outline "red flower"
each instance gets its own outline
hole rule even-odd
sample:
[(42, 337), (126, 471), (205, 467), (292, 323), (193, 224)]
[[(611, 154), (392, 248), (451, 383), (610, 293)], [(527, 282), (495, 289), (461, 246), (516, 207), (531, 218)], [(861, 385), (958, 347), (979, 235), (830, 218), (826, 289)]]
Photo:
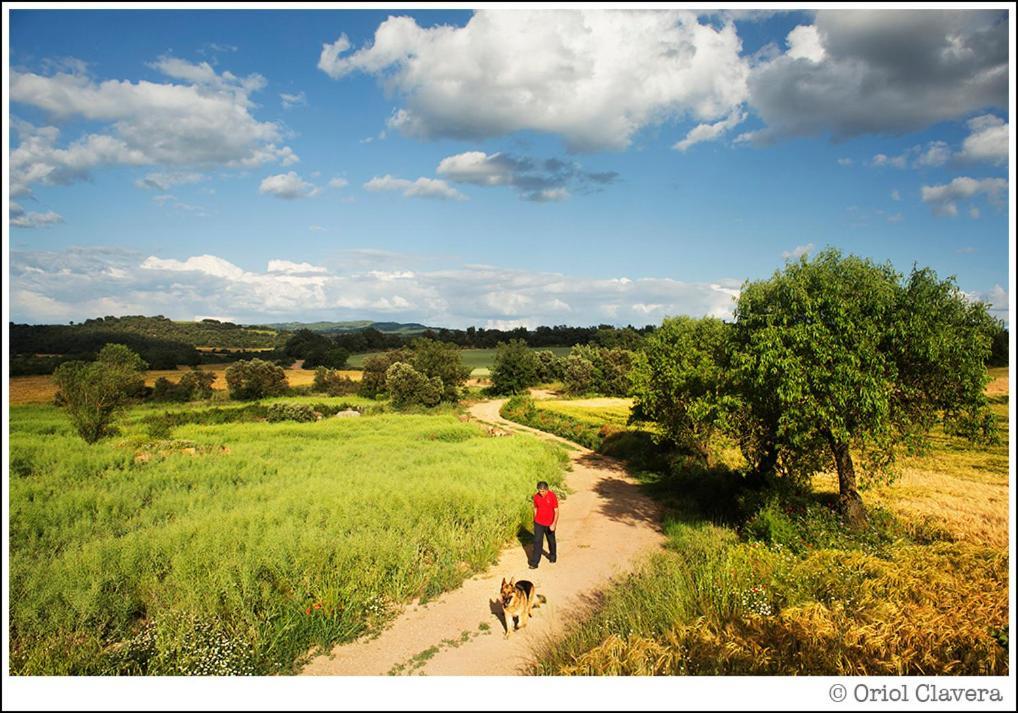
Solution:
[(322, 605), (321, 603), (316, 603), (313, 605), (315, 610), (321, 609)]
[(308, 615), (312, 614), (311, 613), (311, 607), (308, 607), (306, 610), (305, 614)]

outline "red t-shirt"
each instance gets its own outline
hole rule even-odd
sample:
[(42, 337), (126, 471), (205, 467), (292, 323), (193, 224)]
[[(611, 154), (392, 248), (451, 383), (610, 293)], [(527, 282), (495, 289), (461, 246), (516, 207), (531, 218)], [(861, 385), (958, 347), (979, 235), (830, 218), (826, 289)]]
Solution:
[(548, 490), (546, 495), (542, 496), (537, 492), (533, 497), (534, 506), (536, 507), (535, 522), (545, 526), (550, 526), (554, 521), (554, 512), (558, 505), (557, 498), (553, 492)]

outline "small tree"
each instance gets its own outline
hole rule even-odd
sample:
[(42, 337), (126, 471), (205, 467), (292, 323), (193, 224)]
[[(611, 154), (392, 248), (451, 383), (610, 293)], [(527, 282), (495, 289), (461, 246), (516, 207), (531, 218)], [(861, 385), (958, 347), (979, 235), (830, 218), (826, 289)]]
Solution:
[(470, 369), (462, 364), (460, 348), (454, 344), (422, 338), (414, 341), (412, 363), (413, 367), (427, 378), (439, 378), (443, 384), (442, 401), (458, 402), (460, 389), (470, 375)]
[(538, 359), (537, 377), (538, 383), (546, 383), (558, 380), (563, 377), (564, 367), (563, 360), (558, 357), (555, 353), (549, 350), (540, 350), (535, 352)]
[(675, 445), (700, 457), (708, 468), (712, 466), (717, 448), (717, 436), (726, 426), (739, 401), (731, 392), (726, 376), (729, 366), (729, 326), (719, 319), (679, 317), (665, 320), (662, 326), (645, 340), (644, 351), (636, 355), (631, 377), (635, 412), (659, 425), (663, 437)]
[(418, 371), (412, 365), (402, 362), (396, 362), (389, 367), (386, 373), (386, 384), (393, 406), (397, 408), (405, 408), (410, 406), (419, 405), (430, 407), (437, 405), (441, 400), (444, 387), (440, 378), (436, 377), (430, 378)]
[(386, 374), (389, 367), (396, 362), (410, 363), (414, 357), (410, 349), (398, 349), (368, 357), (364, 362), (359, 394), (368, 398), (375, 398), (387, 391)]
[(245, 361), (240, 361), (227, 367), (225, 375), (229, 390), (230, 398), (238, 400), (249, 400), (284, 394), (288, 386), (285, 371), (279, 366), (260, 359), (252, 359)]
[(358, 390), (358, 384), (351, 379), (343, 375), (339, 371), (323, 367), (318, 367), (315, 371), (315, 375), (312, 387), (313, 391), (326, 393), (331, 396), (336, 396), (352, 394)]
[(95, 362), (70, 361), (62, 364), (54, 371), (53, 378), (59, 389), (59, 400), (66, 409), (80, 436), (90, 445), (109, 433), (114, 416), (132, 396), (144, 389), (144, 371), (147, 365), (137, 354), (122, 344), (107, 344), (100, 351)]
[(217, 377), (213, 372), (196, 368), (192, 368), (183, 375), (179, 381), (179, 385), (187, 394), (187, 400), (203, 400), (211, 398), (213, 391), (213, 385)]
[(600, 379), (600, 375), (593, 361), (583, 354), (589, 354), (591, 350), (585, 350), (581, 353), (577, 351), (578, 347), (564, 359), (563, 380), (566, 391), (574, 395), (579, 395), (594, 392)]
[(781, 462), (804, 478), (833, 462), (839, 478), (839, 505), (848, 522), (859, 526), (865, 519), (852, 452), (862, 457), (867, 476), (887, 475), (901, 444), (912, 452), (924, 446), (929, 429), (939, 418), (966, 428), (969, 436), (992, 433), (993, 421), (985, 412), (986, 361), (993, 327), (984, 305), (968, 301), (951, 279), (941, 282), (931, 270), (914, 270), (905, 284), (891, 267), (826, 249), (810, 261), (804, 257), (767, 280), (745, 284), (736, 307), (733, 360), (742, 400), (749, 406), (761, 456), (752, 460), (766, 467)]
[(511, 394), (525, 392), (529, 387), (538, 383), (538, 370), (539, 366), (538, 357), (527, 345), (525, 341), (519, 339), (515, 339), (508, 342), (501, 342), (497, 344), (494, 364), (491, 372), (492, 392), (499, 394)]

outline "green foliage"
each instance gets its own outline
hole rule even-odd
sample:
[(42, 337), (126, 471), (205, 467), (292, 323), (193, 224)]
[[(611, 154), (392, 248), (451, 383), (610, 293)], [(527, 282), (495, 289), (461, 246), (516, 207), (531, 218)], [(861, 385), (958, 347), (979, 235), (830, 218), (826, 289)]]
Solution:
[(412, 352), (408, 349), (398, 349), (371, 356), (364, 361), (362, 377), (359, 394), (367, 398), (375, 398), (386, 393), (387, 389), (386, 382), (386, 374), (389, 367), (398, 362), (411, 363), (413, 358)]
[(546, 383), (556, 381), (562, 379), (564, 374), (564, 360), (558, 356), (551, 350), (538, 350), (535, 352), (538, 361), (537, 366), (537, 377), (538, 383)]
[(990, 357), (987, 362), (987, 366), (1009, 366), (1009, 330), (1004, 326), (1003, 322), (998, 322), (992, 337)]
[(339, 371), (325, 367), (318, 367), (315, 371), (314, 380), (312, 386), (313, 391), (326, 393), (330, 396), (342, 396), (357, 393), (359, 386), (356, 382), (340, 373)]
[(470, 375), (470, 370), (462, 364), (459, 346), (428, 339), (422, 338), (414, 341), (412, 346), (413, 354), (411, 365), (419, 372), (430, 380), (437, 379), (441, 382), (441, 400), (454, 403), (459, 400), (460, 390)]
[(305, 328), (299, 329), (290, 336), (285, 343), (284, 352), (287, 356), (297, 359), (303, 359), (303, 368), (310, 369), (322, 366), (333, 369), (343, 369), (349, 357), (349, 351), (336, 345), (334, 341), (322, 334)]
[(285, 372), (282, 368), (270, 362), (259, 359), (253, 359), (233, 364), (226, 368), (225, 375), (231, 399), (240, 400), (251, 400), (271, 396), (281, 395), (288, 388), (288, 384)]
[(266, 416), (267, 421), (271, 422), (290, 421), (306, 423), (316, 421), (320, 416), (311, 405), (306, 404), (284, 403), (275, 403), (268, 406)]
[(517, 394), (525, 391), (539, 382), (539, 371), (540, 365), (539, 358), (527, 345), (523, 340), (514, 339), (507, 342), (499, 343), (496, 349), (494, 364), (490, 375), (492, 392), (498, 394)]
[(891, 467), (902, 445), (913, 453), (925, 447), (929, 430), (939, 418), (990, 430), (993, 421), (984, 417), (986, 402), (983, 392), (993, 324), (984, 305), (969, 302), (951, 279), (941, 281), (929, 269), (914, 269), (905, 281), (888, 265), (880, 265), (830, 249), (788, 265), (770, 279), (746, 284), (737, 303), (732, 356), (734, 374), (749, 422), (742, 442), (749, 462), (759, 465), (767, 462), (802, 480), (833, 463), (839, 472), (842, 509), (856, 522), (863, 518), (851, 452), (863, 457), (863, 478), (892, 477)]
[(158, 377), (154, 384), (152, 398), (157, 401), (187, 402), (193, 400), (202, 400), (210, 398), (213, 392), (212, 386), (216, 378), (214, 372), (193, 368), (189, 371), (184, 373), (178, 382), (174, 383), (165, 377)]
[(608, 348), (589, 345), (581, 345), (574, 348), (565, 361), (563, 372), (563, 381), (567, 391), (572, 394), (577, 395), (596, 393), (608, 396), (627, 396), (630, 388), (630, 373), (633, 363), (634, 353), (626, 349), (614, 347)]
[(121, 409), (130, 397), (139, 393), (144, 389), (144, 377), (143, 372), (147, 365), (138, 355), (122, 344), (108, 344), (101, 349), (95, 362), (72, 361), (61, 364), (54, 373), (53, 378), (58, 387), (60, 402), (66, 409), (80, 436), (91, 445), (110, 433), (112, 421), (117, 411)]
[(731, 414), (738, 408), (738, 401), (727, 379), (730, 352), (729, 337), (730, 327), (718, 319), (679, 317), (665, 320), (662, 326), (646, 339), (644, 351), (637, 354), (631, 376), (635, 412), (659, 425), (661, 435), (681, 450), (697, 454), (709, 468), (717, 454), (718, 434), (730, 429)]
[(500, 410), (500, 414), (507, 419), (554, 434), (580, 444), (592, 450), (597, 450), (602, 444), (605, 437), (610, 431), (599, 425), (585, 422), (562, 413), (537, 408), (530, 395), (522, 394), (509, 398)]
[[(531, 438), (487, 438), (482, 429), (451, 416), (385, 415), (304, 423), (215, 422), (264, 405), (252, 404), (218, 408), (182, 407), (170, 440), (150, 440), (143, 419), (159, 414), (150, 406), (136, 406), (125, 415), (122, 437), (86, 447), (53, 406), (12, 407), (9, 449), (17, 469), (10, 486), (10, 605), (11, 671), (22, 675), (198, 674), (291, 673), (314, 645), (325, 649), (380, 629), (403, 603), (444, 592), (491, 565), (532, 512), (522, 496), (540, 478), (556, 486), (562, 481), (558, 450)], [(308, 403), (317, 412), (324, 404)]]
[(396, 362), (389, 367), (386, 372), (386, 384), (390, 398), (394, 407), (398, 409), (402, 409), (413, 406), (433, 407), (441, 401), (444, 389), (441, 379), (437, 377), (428, 377), (417, 370), (409, 364), (402, 362)]

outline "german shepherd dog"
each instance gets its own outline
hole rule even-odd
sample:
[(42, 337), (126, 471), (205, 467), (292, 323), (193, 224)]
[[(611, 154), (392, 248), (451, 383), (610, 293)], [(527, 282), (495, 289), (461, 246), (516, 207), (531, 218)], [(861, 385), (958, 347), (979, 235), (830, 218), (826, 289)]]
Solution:
[[(529, 618), (533, 616), (531, 610), (538, 607), (540, 603), (546, 602), (546, 598), (542, 595), (537, 595), (535, 585), (527, 580), (518, 580), (512, 579), (508, 582), (503, 578), (501, 586), (500, 599), (505, 617), (506, 628), (505, 637), (507, 639), (511, 631), (526, 626)], [(511, 617), (514, 625), (510, 627), (510, 617)]]

